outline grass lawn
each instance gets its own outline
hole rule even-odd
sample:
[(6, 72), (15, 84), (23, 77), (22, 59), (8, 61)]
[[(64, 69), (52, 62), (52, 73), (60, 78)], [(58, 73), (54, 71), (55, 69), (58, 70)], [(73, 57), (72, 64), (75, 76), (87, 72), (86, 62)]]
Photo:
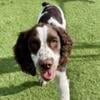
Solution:
[[(74, 42), (74, 45), (72, 53), (68, 67), (68, 73), (67, 73), (70, 80), (70, 86), (71, 100), (100, 100), (100, 0), (44, 0), (58, 5), (63, 9), (68, 25), (70, 34)], [(58, 100), (59, 96), (57, 90), (56, 82), (54, 81), (50, 82), (46, 87), (42, 87), (38, 86), (37, 81), (38, 77), (33, 77), (24, 73), (22, 73), (18, 65), (15, 61), (13, 57), (13, 53), (12, 48), (15, 43), (18, 36), (19, 32), (27, 29), (33, 26), (37, 21), (37, 17), (41, 9), (41, 0), (0, 0), (0, 100)]]

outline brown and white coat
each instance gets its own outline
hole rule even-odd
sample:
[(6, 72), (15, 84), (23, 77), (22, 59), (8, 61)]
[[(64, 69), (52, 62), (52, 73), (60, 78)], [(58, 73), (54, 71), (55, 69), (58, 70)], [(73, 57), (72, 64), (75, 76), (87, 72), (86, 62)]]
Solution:
[(35, 26), (28, 30), (20, 33), (20, 34), (14, 47), (14, 50), (15, 58), (18, 63), (23, 71), (34, 76), (37, 72), (36, 69), (39, 70), (41, 78), (41, 81), (44, 85), (47, 81), (52, 80), (56, 77), (57, 77), (58, 82), (61, 96), (61, 100), (70, 100), (69, 85), (69, 84), (66, 73), (66, 67), (68, 62), (68, 58), (70, 55), (72, 47), (72, 41), (70, 37), (66, 31), (66, 23), (63, 12), (62, 11), (59, 7), (52, 5), (48, 3), (45, 2), (42, 4), (43, 8), (43, 9), (39, 16), (38, 21), (38, 22)]

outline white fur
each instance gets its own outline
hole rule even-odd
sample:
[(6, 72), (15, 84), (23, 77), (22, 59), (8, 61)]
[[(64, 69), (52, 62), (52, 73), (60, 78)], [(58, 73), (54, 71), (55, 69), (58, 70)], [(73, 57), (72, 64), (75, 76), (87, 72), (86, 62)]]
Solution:
[[(33, 60), (33, 62), (34, 60), (36, 67), (39, 59), (44, 59), (44, 60), (48, 58), (52, 58), (54, 59), (54, 63), (56, 67), (53, 69), (57, 69), (58, 63), (59, 65), (59, 60), (60, 56), (59, 54), (55, 54), (48, 46), (46, 40), (47, 40), (48, 28), (47, 26), (42, 26), (44, 27), (38, 27), (37, 30), (39, 34), (40, 35), (38, 35), (41, 41), (41, 46), (37, 54), (38, 55), (31, 54), (31, 56)], [(65, 70), (64, 72), (61, 72), (57, 71), (57, 76), (59, 84), (60, 95), (61, 99), (59, 100), (70, 100), (70, 96), (69, 85), (69, 80), (67, 78)], [(65, 31), (66, 27), (66, 23), (63, 12), (60, 7), (57, 6), (57, 7), (61, 13), (62, 20), (62, 24), (60, 24), (57, 20), (52, 17), (48, 20), (48, 24), (52, 24), (58, 26), (56, 27), (60, 27), (64, 29)], [(43, 11), (45, 7), (44, 7), (39, 16), (38, 18), (38, 22), (40, 18), (48, 12), (46, 12), (42, 13), (42, 11)], [(41, 78), (40, 80), (43, 84), (41, 85), (45, 85), (47, 83)]]
[(55, 6), (60, 10), (62, 19), (62, 25), (63, 29), (66, 29), (66, 22), (63, 11), (62, 10), (59, 6)]
[[(52, 17), (48, 20), (48, 23), (51, 24), (55, 25), (64, 29), (65, 31), (66, 27), (66, 23), (62, 9), (58, 6), (56, 6), (59, 10), (61, 14), (62, 20), (62, 24), (60, 24), (57, 20)], [(37, 22), (38, 22), (41, 17), (47, 13), (49, 13), (47, 11), (43, 13), (42, 13), (45, 8), (46, 7), (51, 5), (48, 5), (44, 7), (43, 8), (40, 14), (39, 14)]]
[(49, 25), (50, 24), (52, 24), (58, 26), (56, 27), (60, 27), (64, 29), (65, 29), (65, 26), (64, 25), (59, 23), (57, 20), (52, 17), (48, 20)]
[(65, 70), (64, 72), (61, 72), (57, 71), (57, 76), (59, 85), (60, 95), (61, 99), (59, 100), (70, 100), (70, 96), (69, 85), (69, 80), (67, 78)]
[(40, 49), (39, 49), (37, 54), (36, 55), (32, 54), (31, 55), (33, 62), (34, 60), (35, 66), (38, 66), (38, 61), (41, 60), (45, 60), (49, 58), (51, 59), (51, 57), (54, 61), (54, 65), (52, 66), (55, 66), (51, 68), (55, 70), (55, 68), (56, 70), (59, 63), (60, 55), (59, 53), (55, 53), (48, 45), (47, 42), (48, 30), (48, 26), (45, 25), (41, 27), (37, 27), (38, 36), (41, 42), (41, 46)]
[(55, 25), (64, 29), (65, 31), (66, 27), (66, 23), (62, 9), (58, 6), (56, 6), (59, 10), (61, 14), (62, 20), (62, 24), (60, 24), (57, 20), (52, 17), (48, 20), (48, 23), (51, 24)]

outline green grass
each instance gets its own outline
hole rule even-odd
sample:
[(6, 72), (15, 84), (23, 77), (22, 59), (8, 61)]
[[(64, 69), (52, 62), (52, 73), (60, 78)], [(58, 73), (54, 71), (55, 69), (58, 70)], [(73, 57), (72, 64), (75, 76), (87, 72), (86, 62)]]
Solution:
[[(74, 42), (74, 45), (72, 53), (68, 67), (68, 73), (67, 73), (70, 80), (70, 84), (71, 100), (100, 100), (100, 0), (49, 0), (45, 0), (55, 4), (60, 5), (65, 14), (65, 16), (67, 20), (69, 32)], [(0, 0), (0, 100), (58, 100), (59, 96), (58, 95), (56, 83), (55, 81), (51, 82), (45, 87), (40, 87), (37, 83), (37, 77), (33, 77), (24, 73), (22, 73), (20, 69), (16, 63), (13, 57), (13, 53), (12, 49), (18, 37), (19, 32), (27, 29), (33, 26), (37, 21), (37, 16), (41, 9), (40, 4), (41, 0)]]

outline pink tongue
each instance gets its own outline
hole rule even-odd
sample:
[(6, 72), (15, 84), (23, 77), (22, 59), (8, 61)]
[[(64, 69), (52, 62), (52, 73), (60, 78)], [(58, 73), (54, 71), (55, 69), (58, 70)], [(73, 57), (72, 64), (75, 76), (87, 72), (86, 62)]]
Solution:
[(55, 72), (50, 70), (48, 70), (42, 73), (42, 77), (47, 80), (53, 79), (55, 76)]

